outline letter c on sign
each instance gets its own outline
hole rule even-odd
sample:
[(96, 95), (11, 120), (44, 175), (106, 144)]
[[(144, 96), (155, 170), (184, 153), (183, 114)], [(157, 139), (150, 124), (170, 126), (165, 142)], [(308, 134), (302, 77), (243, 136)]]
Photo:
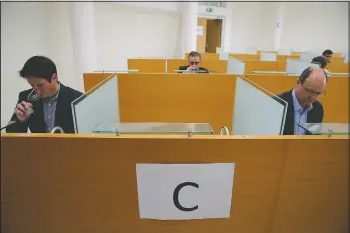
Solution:
[(195, 206), (190, 208), (183, 207), (179, 202), (179, 198), (178, 200), (180, 190), (184, 187), (187, 186), (192, 186), (198, 188), (199, 188), (199, 185), (195, 183), (191, 182), (186, 182), (179, 184), (175, 189), (173, 195), (173, 200), (175, 205), (179, 210), (183, 211), (187, 211), (187, 212), (196, 210), (197, 208), (198, 210), (198, 205)]

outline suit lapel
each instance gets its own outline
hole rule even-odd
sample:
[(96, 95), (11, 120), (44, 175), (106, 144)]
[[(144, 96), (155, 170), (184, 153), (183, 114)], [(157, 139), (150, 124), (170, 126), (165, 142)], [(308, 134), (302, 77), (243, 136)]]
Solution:
[(64, 106), (66, 106), (65, 101), (62, 97), (63, 95), (64, 97), (65, 88), (61, 83), (60, 90), (57, 100), (55, 114), (55, 119), (54, 126), (58, 126), (63, 127), (62, 122), (61, 123), (62, 116), (64, 112)]

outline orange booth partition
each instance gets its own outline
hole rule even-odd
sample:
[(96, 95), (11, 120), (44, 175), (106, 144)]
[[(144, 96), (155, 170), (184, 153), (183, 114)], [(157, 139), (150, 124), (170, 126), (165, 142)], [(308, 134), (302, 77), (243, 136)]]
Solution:
[[(121, 232), (144, 233), (195, 233), (211, 233), (215, 232), (226, 233), (238, 232), (243, 233), (310, 233), (349, 232), (349, 156), (348, 152), (349, 142), (346, 136), (296, 136), (262, 137), (215, 136), (127, 135), (77, 135), (27, 134), (1, 134), (1, 233), (104, 233)], [(177, 220), (168, 221), (140, 219), (139, 214), (136, 169), (137, 163), (173, 164), (235, 163), (234, 177), (231, 204), (230, 217), (225, 219)]]
[[(236, 76), (224, 74), (131, 74), (118, 74), (119, 98), (120, 118), (121, 122), (179, 122), (210, 123), (214, 129), (215, 133), (219, 133), (222, 126), (226, 125), (230, 129), (232, 129), (232, 123), (233, 107), (235, 95)], [(349, 93), (348, 89), (349, 81), (347, 77), (339, 77), (333, 76), (329, 80), (327, 86), (327, 94), (319, 99), (324, 108), (324, 122), (330, 122), (337, 123), (349, 121)], [(296, 85), (297, 76), (277, 75), (244, 75), (249, 79), (273, 93), (278, 94), (290, 90)], [(84, 74), (84, 83), (86, 91), (104, 79), (104, 76), (100, 74)]]

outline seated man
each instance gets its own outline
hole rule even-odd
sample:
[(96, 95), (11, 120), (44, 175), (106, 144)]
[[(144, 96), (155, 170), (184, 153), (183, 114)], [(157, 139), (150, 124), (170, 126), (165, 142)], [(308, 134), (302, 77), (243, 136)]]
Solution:
[(306, 133), (304, 129), (297, 124), (302, 125), (306, 123), (322, 123), (323, 119), (323, 107), (321, 103), (316, 100), (324, 94), (327, 81), (327, 76), (322, 68), (315, 68), (309, 67), (303, 71), (296, 83), (296, 87), (289, 91), (283, 93), (277, 96), (279, 97), (288, 103), (288, 107), (286, 116), (283, 135), (302, 135)]
[(312, 63), (316, 63), (320, 65), (320, 68), (324, 69), (324, 71), (328, 74), (326, 75), (330, 75), (330, 72), (329, 71), (325, 69), (328, 63), (328, 60), (323, 56), (317, 56), (319, 57), (315, 57), (312, 59)]
[(208, 73), (210, 72), (206, 69), (202, 67), (200, 67), (201, 57), (201, 55), (197, 52), (193, 51), (189, 53), (188, 58), (189, 65), (185, 66), (180, 66), (179, 70), (183, 70), (187, 72), (204, 73)]
[(328, 63), (326, 59), (324, 58), (326, 57), (320, 56), (316, 57), (314, 57), (311, 62), (314, 63), (316, 63), (320, 65), (320, 68), (324, 69), (327, 65)]
[[(71, 102), (82, 95), (81, 92), (65, 86), (58, 81), (57, 71), (54, 62), (48, 58), (41, 56), (35, 56), (28, 59), (19, 73), (22, 78), (24, 78), (33, 89), (26, 90), (19, 93), (19, 98), (11, 120), (12, 121), (17, 121), (6, 129), (7, 133), (26, 133), (29, 128), (32, 133), (46, 133), (51, 131), (55, 126), (59, 126), (63, 129), (65, 133), (74, 133), (73, 117), (72, 115)], [(29, 96), (33, 91), (38, 96), (37, 101), (28, 102)]]
[(333, 55), (333, 52), (330, 50), (328, 49), (326, 50), (322, 53), (323, 58), (324, 56), (329, 64), (330, 62), (331, 64), (331, 59)]

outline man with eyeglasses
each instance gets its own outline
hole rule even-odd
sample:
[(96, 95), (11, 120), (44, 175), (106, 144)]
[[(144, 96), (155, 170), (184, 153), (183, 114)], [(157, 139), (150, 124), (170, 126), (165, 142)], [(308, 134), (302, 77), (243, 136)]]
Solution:
[(303, 125), (306, 123), (322, 123), (323, 119), (323, 107), (321, 103), (317, 99), (325, 94), (325, 90), (327, 82), (327, 76), (322, 68), (317, 68), (309, 67), (304, 70), (297, 80), (295, 88), (289, 91), (283, 93), (277, 96), (284, 100), (288, 103), (288, 107), (285, 122), (283, 135), (302, 135), (306, 134), (305, 130), (298, 125)]
[(331, 59), (333, 55), (333, 52), (332, 51), (328, 49), (329, 50), (325, 50), (322, 54), (323, 57), (325, 57), (328, 63), (331, 63)]
[(179, 70), (186, 72), (197, 73), (208, 73), (210, 72), (206, 69), (202, 67), (200, 67), (201, 57), (201, 55), (197, 52), (195, 51), (193, 51), (189, 53), (188, 58), (189, 65), (185, 66), (180, 66)]
[[(6, 132), (11, 133), (26, 133), (29, 128), (32, 133), (46, 133), (51, 131), (56, 126), (61, 127), (65, 133), (75, 133), (72, 113), (71, 102), (82, 95), (82, 93), (62, 84), (58, 79), (57, 69), (55, 63), (49, 58), (42, 56), (33, 56), (26, 61), (22, 69), (19, 73), (22, 78), (25, 79), (32, 88), (19, 93), (19, 98), (12, 117), (10, 120), (16, 122), (8, 127), (7, 126)], [(35, 96), (35, 98), (31, 98), (31, 96)]]

